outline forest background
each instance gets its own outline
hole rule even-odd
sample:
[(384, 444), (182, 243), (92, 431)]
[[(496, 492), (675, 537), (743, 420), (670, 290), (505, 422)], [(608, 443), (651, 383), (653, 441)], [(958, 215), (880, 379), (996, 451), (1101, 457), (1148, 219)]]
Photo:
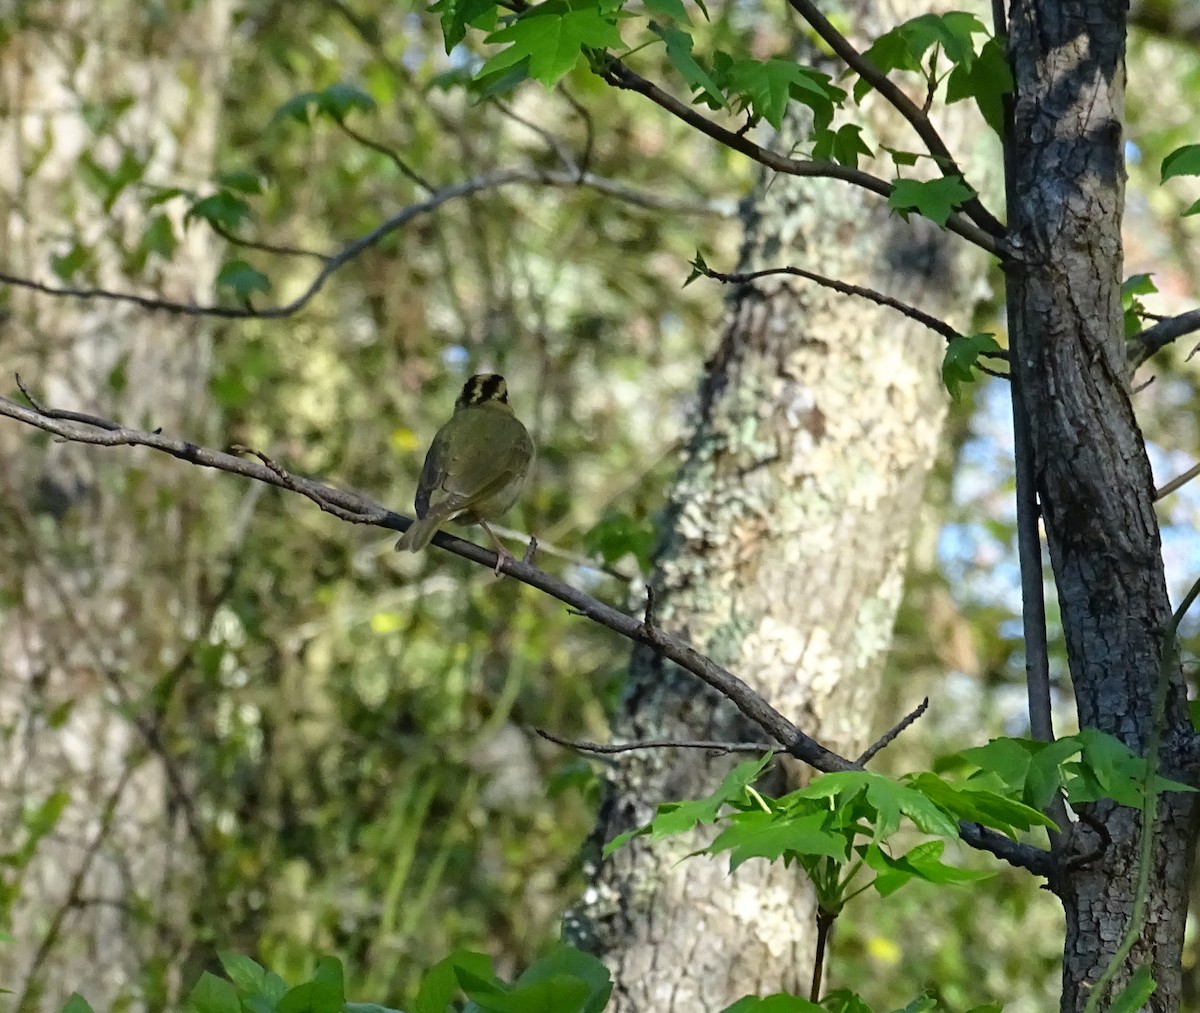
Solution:
[[(226, 318), (4, 285), (0, 372), (10, 395), (18, 372), (42, 400), (218, 446), (251, 446), (288, 467), (407, 510), (422, 454), (467, 374), (500, 370), (540, 450), (536, 472), (509, 523), (544, 543), (540, 564), (622, 608), (637, 602), (671, 486), (700, 405), (701, 378), (727, 324), (727, 289), (704, 277), (683, 288), (698, 249), (714, 270), (735, 268), (748, 218), (773, 192), (751, 163), (578, 68), (556, 88), (469, 99), (433, 15), (396, 3), (31, 3), (0, 22), (0, 141), (6, 277), (226, 307)], [(586, 883), (579, 854), (595, 822), (598, 766), (536, 736), (537, 727), (574, 739), (607, 739), (630, 665), (627, 645), (548, 598), (435, 550), (401, 558), (377, 529), (349, 527), (295, 497), (147, 455), (63, 445), (7, 424), (0, 431), (0, 610), (3, 873), (0, 889), (0, 983), (14, 990), (15, 1009), (51, 1008), (83, 985), (97, 1008), (172, 1008), (219, 949), (249, 953), (290, 979), (310, 974), (319, 954), (337, 954), (357, 992), (403, 1008), (425, 970), (458, 946), (484, 950), (511, 972), (542, 951)], [(1007, 396), (995, 379), (938, 396), (937, 459), (901, 554), (908, 577), (880, 685), (854, 704), (878, 732), (930, 695), (930, 711), (880, 758), (881, 769), (908, 770), (993, 734), (1027, 734)], [(841, 920), (828, 974), (881, 1004), (931, 987), (949, 1010), (997, 999), (1013, 1011), (1049, 1008), (1058, 992), (1060, 910), (1029, 877), (1008, 872), (961, 893), (916, 885)], [(1196, 219), (1179, 217), (1195, 194), (1157, 185), (1161, 157), (1200, 134), (1200, 61), (1184, 14), (1152, 8), (1130, 42), (1130, 77), (1155, 84), (1129, 98), (1126, 275), (1153, 275), (1138, 297), (1159, 314), (1185, 309), (1198, 294)], [(1156, 356), (1135, 401), (1159, 484), (1188, 469), (1200, 451), (1191, 345)], [(803, 31), (753, 5), (711, 4), (708, 32), (751, 53), (773, 54), (805, 43)], [(1187, 485), (1162, 504), (1166, 561), (1173, 591), (1194, 579), (1198, 493)], [(336, 251), (410, 205), (412, 218), (341, 264), (298, 310), (266, 319), (243, 310), (299, 300)], [(947, 313), (963, 331), (996, 328), (998, 276), (979, 270)], [(994, 136), (967, 131), (969, 165), (995, 162)], [(1188, 939), (1184, 987), (1198, 1001), (1195, 940)], [(1052, 674), (1061, 690), (1065, 658), (1052, 633)], [(926, 367), (936, 386), (940, 339), (929, 338)], [(869, 325), (888, 341), (886, 312)], [(851, 298), (829, 313), (854, 317)], [(871, 245), (865, 228), (845, 245)]]

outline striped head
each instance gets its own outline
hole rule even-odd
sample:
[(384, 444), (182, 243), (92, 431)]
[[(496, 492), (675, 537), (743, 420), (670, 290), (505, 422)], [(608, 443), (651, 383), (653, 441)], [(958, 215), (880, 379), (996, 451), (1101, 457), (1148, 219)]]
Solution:
[(455, 412), (467, 407), (473, 407), (489, 403), (508, 406), (508, 394), (506, 382), (502, 375), (485, 373), (471, 376), (464, 386), (455, 404)]

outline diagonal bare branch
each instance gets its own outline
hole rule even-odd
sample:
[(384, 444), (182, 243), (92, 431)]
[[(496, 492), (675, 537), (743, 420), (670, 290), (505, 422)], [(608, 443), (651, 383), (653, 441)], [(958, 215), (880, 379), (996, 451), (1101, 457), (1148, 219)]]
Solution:
[(292, 316), (310, 303), (334, 273), (394, 232), (421, 216), (432, 213), (448, 203), (480, 192), (517, 184), (592, 188), (634, 206), (674, 213), (732, 216), (734, 209), (720, 202), (706, 203), (662, 196), (587, 172), (545, 171), (530, 167), (493, 170), (435, 191), (424, 200), (405, 207), (372, 230), (323, 260), (322, 266), (308, 286), (297, 298), (286, 304), (259, 309), (219, 305), (188, 304), (126, 292), (104, 289), (55, 286), (0, 271), (0, 283), (23, 288), (48, 295), (134, 304), (148, 310), (190, 317), (211, 317), (227, 319), (280, 319)]
[[(498, 558), (494, 551), (440, 531), (433, 538), (434, 545), (477, 564), (496, 569), (565, 603), (572, 611), (660, 654), (723, 695), (790, 755), (823, 772), (854, 770), (862, 768), (811, 738), (738, 677), (655, 623), (652, 598), (648, 600), (644, 619), (620, 611), (524, 561)], [(196, 465), (232, 473), (306, 496), (323, 510), (345, 520), (403, 532), (414, 522), (363, 495), (290, 474), (273, 461), (251, 460), (164, 435), (161, 431), (139, 430), (83, 413), (25, 406), (0, 395), (0, 414), (70, 441), (100, 446), (143, 446)], [(967, 823), (960, 825), (964, 841), (1041, 875), (1050, 875), (1052, 857), (1041, 849), (1012, 842), (996, 832)]]

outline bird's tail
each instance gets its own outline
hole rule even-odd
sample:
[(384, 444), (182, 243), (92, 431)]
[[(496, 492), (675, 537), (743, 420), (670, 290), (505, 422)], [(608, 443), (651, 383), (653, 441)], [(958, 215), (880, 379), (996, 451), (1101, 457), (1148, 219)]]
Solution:
[(448, 518), (446, 513), (435, 508), (427, 513), (425, 517), (417, 519), (401, 536), (396, 543), (395, 547), (396, 551), (407, 550), (415, 553), (425, 548), (439, 528)]

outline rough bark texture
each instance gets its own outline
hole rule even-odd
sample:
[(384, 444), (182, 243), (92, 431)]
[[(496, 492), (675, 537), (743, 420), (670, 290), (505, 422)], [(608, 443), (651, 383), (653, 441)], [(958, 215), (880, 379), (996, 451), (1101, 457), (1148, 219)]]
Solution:
[[(938, 442), (946, 400), (939, 378), (941, 340), (900, 315), (791, 279), (770, 278), (732, 292), (724, 332), (703, 383), (696, 432), (673, 491), (655, 576), (661, 623), (742, 677), (809, 733), (848, 756), (865, 746), (875, 693), (903, 586), (909, 536)], [(592, 886), (566, 924), (569, 937), (605, 956), (618, 984), (613, 1009), (626, 1013), (718, 1011), (745, 994), (786, 990), (807, 996), (815, 935), (813, 895), (801, 872), (751, 861), (730, 878), (725, 860), (679, 859), (698, 845), (692, 839), (627, 847), (589, 869)], [(747, 206), (741, 271), (792, 263), (897, 295), (939, 315), (954, 317), (969, 305), (968, 249), (948, 247), (943, 233), (898, 221), (875, 199), (828, 180), (765, 179)], [(666, 736), (743, 741), (756, 735), (732, 708), (650, 653), (638, 651), (632, 660), (628, 692), (613, 732), (622, 740)], [(618, 766), (596, 835), (598, 842), (646, 821), (660, 801), (704, 796), (714, 788), (731, 762), (679, 751), (641, 755)], [(867, 37), (917, 12), (856, 3), (850, 22)]]
[[(0, 885), (0, 924), (15, 940), (0, 947), (0, 983), (14, 991), (14, 1010), (58, 1009), (73, 988), (83, 989), (97, 1009), (164, 1008), (177, 998), (197, 880), (195, 834), (185, 829), (181, 775), (168, 776), (169, 749), (155, 730), (147, 674), (165, 670), (165, 644), (190, 633), (201, 559), (189, 509), (205, 486), (181, 471), (152, 488), (124, 461), (73, 446), (32, 440), (7, 426), (0, 439), (0, 741), (0, 851), (18, 853)], [(149, 219), (138, 187), (108, 192), (102, 178), (129, 157), (145, 164), (145, 183), (197, 185), (211, 173), (231, 7), (229, 0), (193, 5), (176, 16), (137, 1), (49, 0), (21, 5), (21, 17), (4, 26), (0, 51), (0, 259), (6, 272), (48, 281), (50, 259), (78, 244), (92, 255), (76, 283), (163, 294), (180, 302), (200, 299), (215, 272), (214, 251), (203, 230), (181, 231), (181, 208), (171, 205), (180, 244), (170, 264), (152, 256), (140, 270), (130, 262)], [(7, 288), (0, 326), (0, 375), (8, 388), (15, 370), (50, 403), (204, 436), (209, 348), (206, 324), (168, 320), (117, 304), (63, 299)], [(40, 839), (27, 817), (60, 793), (68, 801)]]
[[(1120, 298), (1122, 255), (1120, 230), (1123, 201), (1124, 4), (1118, 2), (1022, 0), (1011, 11), (1011, 43), (1017, 86), (1013, 233), (1026, 263), (1009, 271), (1015, 362), (1032, 431), (1036, 472), (1081, 726), (1106, 730), (1139, 752), (1145, 749), (1151, 726), (1151, 703), (1171, 612), (1165, 584), (1149, 463), (1130, 400), (1130, 373), (1125, 359)], [(1063, 1011), (1081, 1010), (1122, 935), (1132, 906), (1140, 828), (1138, 812), (1100, 804), (1088, 816), (1103, 823), (1111, 840), (1101, 858), (1064, 874), (1060, 891), (1066, 912)], [(1148, 962), (1158, 986), (1149, 1006), (1157, 1011), (1178, 1009), (1187, 884), (1196, 829), (1194, 796), (1165, 795), (1157, 832), (1148, 923), (1116, 981), (1117, 989), (1139, 965)], [(1177, 664), (1171, 668), (1164, 740), (1164, 767), (1171, 776), (1194, 781), (1194, 750), (1183, 682)], [(1095, 850), (1097, 838), (1080, 823), (1067, 849), (1080, 853)]]

